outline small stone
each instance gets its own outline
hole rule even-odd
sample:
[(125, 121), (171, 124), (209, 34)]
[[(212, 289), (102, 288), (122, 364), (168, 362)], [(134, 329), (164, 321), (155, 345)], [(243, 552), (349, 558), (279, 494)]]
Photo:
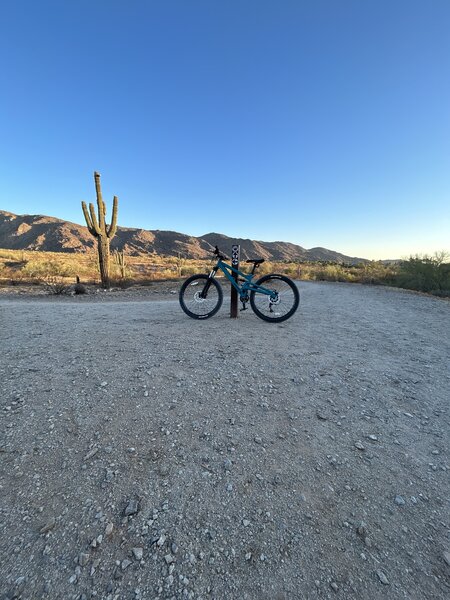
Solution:
[(378, 441), (378, 437), (376, 435), (372, 434), (371, 434), (367, 437), (371, 440), (374, 441)]
[(316, 411), (316, 417), (320, 420), (326, 421), (327, 420), (327, 416), (323, 413), (319, 411)]
[(233, 490), (233, 485), (230, 483), (228, 483), (226, 487), (226, 489), (229, 493), (230, 492)]
[(84, 566), (89, 562), (90, 556), (88, 553), (81, 553), (79, 556), (78, 560), (78, 564), (81, 566)]
[(174, 542), (172, 542), (171, 546), (171, 550), (172, 554), (177, 554), (178, 550), (178, 545)]
[(254, 439), (255, 443), (260, 444), (262, 443), (262, 441), (261, 437), (257, 436), (255, 436)]
[(83, 460), (86, 461), (93, 457), (94, 456), (98, 453), (99, 449), (100, 448), (97, 447), (93, 448), (85, 455)]
[(135, 559), (140, 561), (143, 557), (143, 548), (137, 547), (133, 548), (132, 547), (132, 552), (135, 558)]
[(139, 509), (139, 504), (137, 500), (135, 499), (130, 499), (124, 511), (124, 515), (127, 516), (133, 515), (137, 513)]
[(169, 564), (168, 565), (172, 563), (174, 559), (172, 555), (170, 554), (168, 554), (164, 556), (164, 561), (165, 559), (166, 564)]
[(245, 559), (246, 561), (250, 561), (252, 557), (252, 553), (250, 552), (249, 552), (245, 554)]
[(382, 570), (377, 570), (376, 573), (379, 579), (383, 585), (389, 585), (389, 582), (386, 575), (385, 574)]
[(160, 547), (164, 544), (166, 540), (166, 536), (165, 535), (161, 535), (157, 540), (156, 544)]
[(246, 527), (250, 525), (250, 521), (246, 519), (243, 519), (242, 522), (243, 526)]
[(105, 381), (102, 381), (100, 385), (101, 387), (105, 387), (109, 384)]
[(109, 522), (110, 523), (107, 523), (105, 530), (105, 534), (106, 536), (110, 536), (112, 534), (114, 527), (113, 523)]
[(448, 551), (444, 551), (443, 554), (443, 558), (447, 565), (450, 566), (450, 552)]
[(124, 570), (129, 566), (132, 564), (132, 563), (133, 562), (128, 559), (124, 559), (121, 564), (122, 571), (123, 570)]
[(232, 465), (232, 461), (228, 458), (224, 460), (224, 469), (227, 471), (231, 470)]
[(361, 441), (357, 441), (354, 445), (356, 448), (362, 451), (366, 450), (365, 449), (365, 448)]
[(74, 574), (69, 578), (69, 583), (74, 584), (77, 580), (77, 576), (78, 575)]
[(403, 497), (400, 495), (396, 495), (394, 500), (397, 505), (402, 506), (400, 505), (405, 505), (405, 501)]
[(339, 587), (338, 586), (336, 582), (332, 581), (331, 583), (330, 581), (330, 587), (336, 592), (338, 592)]
[(14, 582), (15, 587), (18, 588), (22, 587), (24, 585), (26, 578), (25, 576), (19, 576)]
[(41, 528), (39, 531), (40, 534), (44, 534), (48, 532), (53, 529), (56, 523), (56, 521), (55, 517), (51, 517), (45, 525), (41, 527)]

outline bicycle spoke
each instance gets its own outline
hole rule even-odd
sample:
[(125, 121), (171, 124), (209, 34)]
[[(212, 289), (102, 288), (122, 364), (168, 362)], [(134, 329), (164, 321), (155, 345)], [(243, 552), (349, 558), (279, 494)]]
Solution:
[(294, 291), (290, 285), (285, 281), (280, 279), (271, 279), (270, 282), (264, 282), (263, 287), (276, 293), (276, 298), (274, 299), (267, 295), (260, 293), (255, 293), (254, 300), (255, 308), (269, 319), (281, 319), (291, 311), (296, 302), (296, 296)]

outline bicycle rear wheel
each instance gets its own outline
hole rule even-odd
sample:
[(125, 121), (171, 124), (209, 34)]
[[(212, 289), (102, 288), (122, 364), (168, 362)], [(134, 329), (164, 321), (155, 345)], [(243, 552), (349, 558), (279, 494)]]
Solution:
[(190, 317), (196, 319), (206, 319), (212, 317), (221, 307), (223, 300), (223, 294), (221, 286), (215, 279), (209, 280), (209, 287), (207, 291), (206, 297), (202, 297), (205, 286), (208, 282), (209, 276), (205, 274), (199, 274), (191, 277), (184, 282), (180, 290), (179, 299), (182, 310)]
[(294, 314), (298, 307), (300, 298), (297, 286), (288, 278), (282, 275), (274, 274), (264, 276), (257, 281), (256, 284), (274, 292), (271, 296), (253, 291), (250, 294), (250, 303), (253, 310), (258, 317), (269, 322), (281, 322), (288, 319)]

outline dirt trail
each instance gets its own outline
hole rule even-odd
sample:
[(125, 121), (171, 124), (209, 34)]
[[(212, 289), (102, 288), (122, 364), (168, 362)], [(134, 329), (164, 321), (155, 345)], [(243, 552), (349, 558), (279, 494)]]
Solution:
[(226, 304), (213, 319), (197, 323), (183, 314), (176, 300), (148, 301), (145, 295), (94, 302), (88, 297), (66, 300), (0, 299), (1, 348), (0, 519), (0, 598), (107, 599), (195, 598), (279, 600), (319, 598), (424, 600), (446, 597), (450, 592), (449, 489), (450, 305), (442, 300), (379, 287), (300, 282), (301, 305), (294, 318), (279, 325), (264, 323), (247, 310), (236, 322), (229, 319)]

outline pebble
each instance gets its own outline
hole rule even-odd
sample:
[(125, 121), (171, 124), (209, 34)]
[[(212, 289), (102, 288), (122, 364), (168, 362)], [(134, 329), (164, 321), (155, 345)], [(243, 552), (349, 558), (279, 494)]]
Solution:
[(93, 539), (91, 543), (91, 547), (94, 548), (95, 548), (101, 544), (103, 540), (103, 536), (101, 533), (98, 537)]
[(164, 556), (164, 561), (165, 559), (166, 564), (169, 564), (168, 565), (172, 563), (174, 559), (172, 555), (170, 554), (168, 554)]
[(78, 564), (81, 566), (85, 566), (89, 561), (90, 557), (90, 554), (86, 553), (81, 553), (79, 556), (78, 560)]
[(124, 511), (124, 516), (129, 516), (137, 513), (139, 509), (139, 504), (137, 500), (135, 499), (130, 499)]
[(232, 461), (228, 458), (224, 460), (224, 467), (227, 471), (231, 470), (232, 465)]
[(252, 554), (253, 553), (249, 552), (245, 554), (245, 557), (246, 561), (250, 561), (252, 557)]
[(112, 534), (114, 527), (113, 523), (109, 522), (106, 526), (105, 531), (105, 535), (108, 536)]
[(100, 448), (96, 447), (92, 449), (85, 455), (83, 460), (86, 461), (93, 457), (94, 456), (98, 453), (99, 449)]
[(354, 445), (356, 448), (362, 451), (366, 450), (365, 449), (365, 448), (361, 441), (357, 441)]
[(450, 566), (450, 552), (448, 551), (444, 551), (443, 554), (443, 558), (447, 565)]
[(52, 516), (49, 520), (39, 531), (40, 534), (44, 534), (48, 532), (53, 529), (56, 523), (56, 519), (53, 517)]
[(339, 587), (338, 586), (336, 582), (332, 581), (330, 584), (330, 587), (336, 592), (338, 592)]
[(255, 436), (254, 439), (255, 443), (260, 444), (262, 443), (262, 441), (261, 437), (257, 436)]
[(161, 535), (158, 539), (157, 541), (157, 545), (160, 547), (164, 544), (166, 540), (166, 536), (165, 535)]
[(132, 552), (135, 558), (135, 559), (140, 561), (143, 557), (143, 548), (139, 547), (134, 547), (136, 548), (132, 548)]
[(124, 570), (129, 566), (132, 564), (132, 563), (133, 562), (128, 559), (124, 559), (121, 564), (122, 571), (123, 570)]
[(396, 504), (400, 506), (405, 504), (405, 502), (404, 498), (400, 495), (396, 495), (394, 500)]
[(389, 585), (389, 582), (386, 575), (385, 574), (382, 570), (377, 570), (376, 573), (379, 579), (383, 585)]
[(378, 441), (378, 437), (375, 435), (372, 434), (368, 436), (369, 439), (373, 441)]
[(246, 519), (243, 519), (242, 522), (243, 526), (246, 527), (250, 525), (250, 521)]

